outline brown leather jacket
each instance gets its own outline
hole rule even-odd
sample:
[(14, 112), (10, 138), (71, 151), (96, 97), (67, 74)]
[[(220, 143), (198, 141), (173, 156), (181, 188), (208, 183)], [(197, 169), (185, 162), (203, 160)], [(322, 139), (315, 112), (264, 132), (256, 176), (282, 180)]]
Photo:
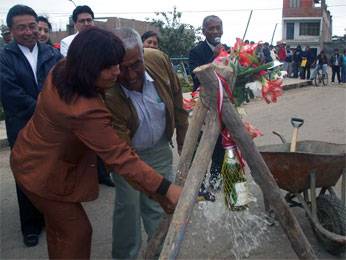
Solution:
[(61, 100), (51, 81), (51, 74), (49, 74), (46, 84), (38, 99), (35, 114), (19, 134), (11, 154), (11, 167), (17, 183), (27, 190), (44, 198), (61, 201), (76, 202), (94, 200), (98, 194), (98, 184), (96, 166), (96, 153), (100, 156), (106, 165), (122, 176), (137, 189), (146, 193), (156, 200), (162, 200), (162, 196), (155, 194), (163, 178), (140, 159), (123, 139), (119, 138), (111, 125), (111, 115), (105, 106), (101, 98), (91, 98), (77, 97), (70, 105)]
[[(154, 84), (160, 97), (166, 105), (166, 127), (165, 132), (168, 139), (170, 141), (176, 128), (176, 137), (178, 149), (182, 148), (188, 125), (188, 114), (183, 108), (183, 102), (182, 91), (178, 79), (173, 70), (169, 59), (166, 54), (158, 50), (148, 48), (144, 48), (144, 57), (145, 69), (154, 80)], [(116, 130), (119, 136), (125, 140), (130, 144), (133, 137), (138, 127), (138, 118), (136, 110), (132, 103), (123, 92), (119, 85), (115, 85), (113, 88), (108, 90), (105, 98), (107, 106), (111, 112), (113, 117), (113, 126)]]

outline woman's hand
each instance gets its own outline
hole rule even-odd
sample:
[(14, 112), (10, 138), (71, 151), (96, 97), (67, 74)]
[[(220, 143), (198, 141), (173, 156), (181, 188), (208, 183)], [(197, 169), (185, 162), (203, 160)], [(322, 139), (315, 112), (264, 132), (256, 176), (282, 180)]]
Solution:
[(174, 209), (177, 204), (181, 193), (182, 192), (182, 188), (180, 186), (173, 184), (171, 184), (166, 194), (166, 196), (169, 202), (173, 205), (174, 205)]
[(156, 199), (167, 214), (173, 214), (174, 211), (179, 199), (182, 189), (181, 187), (174, 184), (171, 184), (165, 196), (164, 197), (160, 195), (157, 197), (156, 198)]

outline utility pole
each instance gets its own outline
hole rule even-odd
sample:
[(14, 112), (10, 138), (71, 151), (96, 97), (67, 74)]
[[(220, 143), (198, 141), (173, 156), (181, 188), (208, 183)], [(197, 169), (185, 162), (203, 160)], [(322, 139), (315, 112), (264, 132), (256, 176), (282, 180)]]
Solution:
[(245, 38), (248, 28), (251, 18), (253, 11), (254, 10), (251, 10), (248, 20), (246, 28), (242, 39), (244, 42)]
[(272, 33), (271, 45), (273, 45), (273, 41), (276, 30), (278, 23), (276, 23), (274, 28), (273, 35)]
[[(70, 15), (69, 18), (69, 22), (67, 26), (67, 30), (69, 35), (72, 35), (74, 32), (74, 25), (72, 19), (72, 15)], [(74, 5), (75, 9), (77, 7), (76, 3), (72, 0), (67, 0), (70, 2)]]

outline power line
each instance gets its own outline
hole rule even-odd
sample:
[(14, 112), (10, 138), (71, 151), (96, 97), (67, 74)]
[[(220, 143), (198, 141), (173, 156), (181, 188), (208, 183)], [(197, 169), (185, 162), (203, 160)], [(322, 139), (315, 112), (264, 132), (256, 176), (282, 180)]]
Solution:
[[(247, 12), (252, 10), (255, 11), (271, 11), (282, 10), (282, 7), (276, 7), (272, 8), (255, 8), (235, 9), (229, 9), (201, 10), (182, 10), (178, 12), (185, 13), (214, 13), (235, 12)], [(113, 15), (132, 14), (149, 14), (165, 12), (171, 12), (169, 11), (164, 11), (160, 10), (162, 11), (134, 11), (114, 12), (97, 12), (107, 15)], [(45, 12), (54, 15), (67, 15), (67, 16), (71, 15), (71, 13), (63, 12)], [(336, 5), (332, 5), (328, 6), (328, 8), (339, 7), (346, 7), (346, 4), (338, 4)], [(0, 11), (0, 14), (5, 14), (8, 12), (2, 11)]]

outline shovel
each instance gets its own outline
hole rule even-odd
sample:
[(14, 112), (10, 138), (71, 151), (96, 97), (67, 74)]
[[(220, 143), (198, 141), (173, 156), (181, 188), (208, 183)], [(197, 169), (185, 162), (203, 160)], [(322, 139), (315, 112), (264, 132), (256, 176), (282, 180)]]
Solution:
[(298, 133), (298, 129), (303, 125), (304, 121), (303, 119), (299, 118), (291, 118), (291, 123), (293, 127), (293, 131), (291, 143), (290, 150), (290, 152), (295, 152), (296, 150), (296, 145)]

